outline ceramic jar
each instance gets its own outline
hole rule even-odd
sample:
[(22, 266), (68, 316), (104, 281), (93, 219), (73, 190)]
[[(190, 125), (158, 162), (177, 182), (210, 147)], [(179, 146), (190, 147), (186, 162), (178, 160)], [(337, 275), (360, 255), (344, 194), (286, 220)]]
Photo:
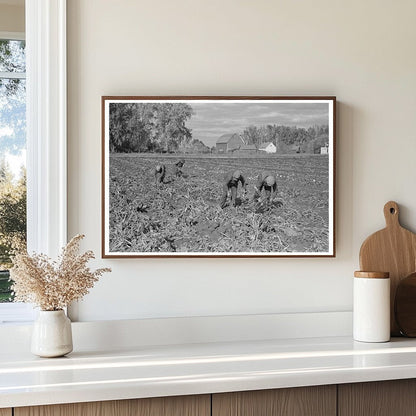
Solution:
[(369, 342), (385, 342), (390, 340), (390, 284), (389, 273), (385, 272), (375, 272), (355, 271), (354, 276), (353, 313), (353, 337), (356, 341)]
[(62, 309), (57, 311), (40, 311), (37, 319), (34, 323), (32, 336), (31, 351), (32, 353), (41, 357), (59, 357), (69, 353), (73, 350), (71, 322)]

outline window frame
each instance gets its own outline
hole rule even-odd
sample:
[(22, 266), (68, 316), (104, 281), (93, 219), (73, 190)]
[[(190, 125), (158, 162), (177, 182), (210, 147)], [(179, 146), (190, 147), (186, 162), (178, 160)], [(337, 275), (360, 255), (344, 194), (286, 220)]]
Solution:
[(27, 80), (27, 133), (28, 217), (28, 250), (42, 252), (55, 258), (67, 239), (67, 158), (66, 137), (67, 133), (66, 114), (67, 110), (66, 73), (66, 0), (26, 0), (26, 38), (27, 60), (26, 64)]
[[(55, 258), (67, 241), (67, 104), (66, 45), (66, 0), (25, 0), (25, 34), (16, 32), (14, 35), (26, 38), (26, 95), (27, 157), (26, 167), (27, 173), (27, 244), (29, 252), (41, 252)], [(34, 319), (35, 311), (31, 305), (15, 303), (2, 303), (0, 307), (0, 324), (26, 322)], [(12, 37), (11, 32), (1, 32)]]

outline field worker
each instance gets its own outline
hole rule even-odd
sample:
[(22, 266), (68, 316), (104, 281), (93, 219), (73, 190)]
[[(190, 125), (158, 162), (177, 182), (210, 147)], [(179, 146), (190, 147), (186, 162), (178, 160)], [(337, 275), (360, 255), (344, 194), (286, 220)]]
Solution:
[(183, 159), (181, 159), (175, 163), (175, 165), (174, 172), (176, 177), (181, 177), (183, 176), (182, 167), (184, 166), (185, 160)]
[(231, 194), (231, 205), (236, 207), (236, 203), (238, 183), (241, 182), (241, 184), (244, 189), (244, 196), (247, 192), (247, 184), (240, 170), (236, 170), (229, 173), (225, 176), (225, 180), (223, 186), (223, 193), (220, 205), (223, 209), (226, 205), (229, 190)]
[(277, 190), (277, 186), (276, 179), (275, 175), (263, 171), (263, 173), (259, 175), (255, 187), (254, 199), (260, 198), (262, 190), (266, 191), (265, 192), (265, 199), (269, 201), (273, 198)]
[(165, 176), (166, 172), (166, 168), (165, 165), (161, 164), (157, 164), (155, 168), (154, 173), (156, 183), (163, 183), (164, 181)]

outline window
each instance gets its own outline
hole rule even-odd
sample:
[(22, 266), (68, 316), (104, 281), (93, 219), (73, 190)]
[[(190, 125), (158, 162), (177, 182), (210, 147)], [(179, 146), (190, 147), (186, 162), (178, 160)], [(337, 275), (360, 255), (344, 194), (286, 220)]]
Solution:
[[(25, 0), (26, 44), (26, 70), (27, 74), (26, 95), (26, 116), (27, 132), (26, 136), (27, 184), (27, 246), (29, 251), (42, 252), (54, 258), (66, 242), (66, 93), (66, 0)], [(0, 324), (21, 321), (33, 320), (34, 311), (31, 305), (7, 302), (0, 304)], [(2, 39), (13, 39), (0, 33)]]
[(10, 255), (15, 244), (26, 244), (26, 110), (26, 70), (25, 41), (17, 38), (22, 36), (12, 35), (0, 36), (0, 302), (3, 303), (12, 301), (8, 269), (11, 265)]
[(11, 283), (9, 279), (10, 255), (15, 244), (26, 244), (26, 104), (26, 51), (24, 35), (17, 33), (0, 33), (0, 323), (5, 322), (26, 321), (32, 318), (33, 314), (31, 306), (22, 304), (9, 304), (12, 300)]
[[(26, 84), (26, 117), (27, 203), (27, 246), (29, 251), (42, 252), (54, 258), (66, 242), (66, 105), (66, 0), (25, 0), (27, 85), (23, 76), (24, 71), (12, 71), (12, 77), (22, 77), (19, 83)], [(34, 313), (32, 305), (7, 302), (0, 304), (0, 323), (33, 320)], [(0, 32), (0, 39), (15, 39)]]

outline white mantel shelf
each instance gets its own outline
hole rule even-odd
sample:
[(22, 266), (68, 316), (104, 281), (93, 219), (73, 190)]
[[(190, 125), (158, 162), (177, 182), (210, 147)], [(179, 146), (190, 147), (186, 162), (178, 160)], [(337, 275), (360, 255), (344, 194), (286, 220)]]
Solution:
[(29, 352), (0, 353), (0, 407), (15, 407), (33, 405), (183, 395), (265, 389), (411, 378), (416, 378), (416, 339), (395, 338), (389, 343), (369, 344), (355, 342), (349, 337), (320, 338), (221, 342), (155, 346), (146, 345), (135, 348), (112, 350), (77, 351), (64, 358), (52, 359), (43, 359), (32, 356)]

